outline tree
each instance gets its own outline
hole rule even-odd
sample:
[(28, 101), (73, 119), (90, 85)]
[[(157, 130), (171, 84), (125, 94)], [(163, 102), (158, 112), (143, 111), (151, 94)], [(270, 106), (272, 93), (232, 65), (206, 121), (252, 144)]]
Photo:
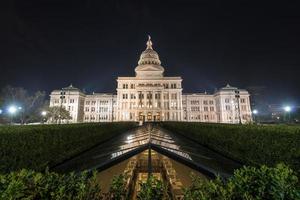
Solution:
[(40, 121), (40, 113), (43, 108), (44, 108), (47, 101), (45, 100), (46, 94), (44, 91), (38, 91), (36, 92), (32, 95), (27, 92), (28, 91), (23, 88), (19, 87), (13, 87), (8, 85), (1, 90), (1, 94), (0, 103), (3, 105), (0, 105), (2, 107), (6, 107), (10, 105), (15, 105), (22, 108), (19, 112), (18, 116), (18, 120), (22, 123), (26, 123)]
[(48, 120), (52, 123), (61, 123), (61, 121), (65, 120), (69, 120), (73, 118), (70, 115), (69, 111), (68, 111), (63, 107), (55, 106), (53, 107), (49, 107), (47, 112), (47, 116)]
[(298, 123), (300, 123), (300, 107), (297, 108), (291, 113), (292, 121)]

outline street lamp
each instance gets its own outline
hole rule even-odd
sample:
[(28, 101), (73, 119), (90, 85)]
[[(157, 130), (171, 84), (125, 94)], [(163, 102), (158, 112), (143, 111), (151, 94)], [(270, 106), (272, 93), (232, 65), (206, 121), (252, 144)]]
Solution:
[(8, 111), (11, 116), (11, 125), (13, 122), (13, 117), (16, 112), (17, 112), (18, 108), (16, 106), (12, 105), (8, 107)]
[(253, 114), (253, 119), (255, 123), (257, 121), (256, 116), (258, 114), (258, 110), (254, 109), (252, 112)]
[(46, 111), (42, 111), (41, 114), (41, 115), (45, 117), (47, 114), (47, 112)]
[(285, 112), (290, 112), (291, 111), (291, 107), (289, 106), (285, 106), (284, 108)]
[(17, 108), (16, 107), (12, 105), (13, 106), (9, 106), (8, 111), (11, 115), (13, 115), (17, 112)]
[(46, 111), (42, 111), (41, 114), (43, 118), (42, 121), (43, 124), (46, 120), (45, 119), (45, 118), (47, 114), (47, 112)]
[(291, 106), (285, 106), (284, 109), (285, 113), (289, 114), (288, 115), (288, 122), (290, 122), (290, 113), (292, 109), (291, 110)]

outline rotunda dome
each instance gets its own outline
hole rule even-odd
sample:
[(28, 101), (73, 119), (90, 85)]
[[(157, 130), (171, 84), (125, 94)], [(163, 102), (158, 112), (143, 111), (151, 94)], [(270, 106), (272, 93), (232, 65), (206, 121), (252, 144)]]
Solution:
[(164, 69), (161, 65), (161, 61), (160, 61), (158, 53), (154, 50), (153, 50), (151, 38), (152, 37), (148, 36), (148, 40), (146, 44), (147, 46), (146, 50), (143, 51), (138, 62), (138, 66), (135, 68), (136, 76), (159, 76), (159, 77), (163, 76)]

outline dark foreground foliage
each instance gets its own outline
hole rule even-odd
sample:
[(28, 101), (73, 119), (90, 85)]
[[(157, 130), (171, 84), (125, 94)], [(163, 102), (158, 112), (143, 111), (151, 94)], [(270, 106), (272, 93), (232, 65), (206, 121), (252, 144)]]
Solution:
[(137, 199), (140, 200), (164, 200), (169, 199), (168, 191), (167, 190), (167, 186), (160, 180), (155, 179), (155, 177), (151, 176), (150, 176), (145, 183), (140, 183), (141, 190), (139, 192), (137, 196)]
[(101, 199), (101, 191), (99, 185), (95, 184), (96, 177), (95, 173), (92, 177), (88, 177), (88, 173), (84, 172), (80, 174), (70, 173), (64, 175), (50, 172), (42, 173), (36, 172), (29, 170), (22, 170), (18, 172), (12, 172), (8, 174), (4, 175), (0, 175), (0, 200), (15, 200), (19, 199), (34, 200), (90, 200), (96, 200)]
[[(0, 200), (17, 200), (21, 199), (32, 200), (91, 200), (107, 199), (120, 200), (128, 199), (130, 195), (126, 190), (126, 183), (124, 175), (115, 176), (110, 187), (109, 194), (104, 195), (96, 181), (96, 174), (90, 176), (85, 172), (78, 174), (70, 173), (65, 175), (49, 172), (41, 173), (28, 170), (22, 170), (18, 172), (14, 172), (4, 175), (0, 175)], [(189, 187), (184, 189), (184, 199), (187, 200), (300, 200), (300, 195), (299, 180), (291, 169), (284, 165), (280, 164), (273, 168), (262, 166), (260, 168), (250, 167), (245, 167), (235, 171), (234, 175), (225, 182), (219, 178), (212, 180), (204, 180), (199, 177), (193, 177), (193, 184)], [(137, 199), (146, 200), (162, 200), (169, 199), (168, 189), (163, 182), (158, 180), (151, 176), (145, 183), (140, 183), (141, 189), (137, 195)]]
[(105, 140), (113, 137), (120, 133), (125, 132), (136, 125), (133, 123), (90, 123), (86, 124), (71, 124), (55, 125), (9, 126), (0, 126), (0, 172), (8, 172), (18, 170), (23, 168), (44, 171), (47, 166), (52, 166)]
[(184, 199), (187, 200), (300, 200), (300, 195), (299, 180), (293, 171), (287, 167), (281, 164), (280, 164), (275, 168), (270, 168), (262, 165), (260, 168), (250, 167), (246, 167), (236, 170), (231, 178), (225, 182), (224, 182), (219, 178), (209, 181), (200, 179), (199, 177), (194, 177), (193, 183), (190, 187), (185, 189)]
[(288, 165), (296, 171), (300, 172), (300, 147), (299, 143), (300, 139), (300, 126), (274, 125), (240, 125), (218, 124), (183, 122), (166, 122), (161, 125), (167, 129), (175, 133), (179, 133), (194, 140), (206, 146), (230, 157), (237, 159), (248, 165), (260, 166), (261, 165), (274, 166), (279, 163), (284, 163)]

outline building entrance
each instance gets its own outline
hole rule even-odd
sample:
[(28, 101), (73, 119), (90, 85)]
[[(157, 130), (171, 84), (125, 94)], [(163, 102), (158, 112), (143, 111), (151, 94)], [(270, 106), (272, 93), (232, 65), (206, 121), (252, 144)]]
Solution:
[(152, 114), (153, 113), (149, 112), (147, 114), (147, 121), (152, 121)]
[(145, 114), (144, 116), (141, 112), (139, 115), (139, 121), (145, 122)]
[(154, 114), (154, 121), (161, 121), (160, 113), (158, 111), (155, 116)]

